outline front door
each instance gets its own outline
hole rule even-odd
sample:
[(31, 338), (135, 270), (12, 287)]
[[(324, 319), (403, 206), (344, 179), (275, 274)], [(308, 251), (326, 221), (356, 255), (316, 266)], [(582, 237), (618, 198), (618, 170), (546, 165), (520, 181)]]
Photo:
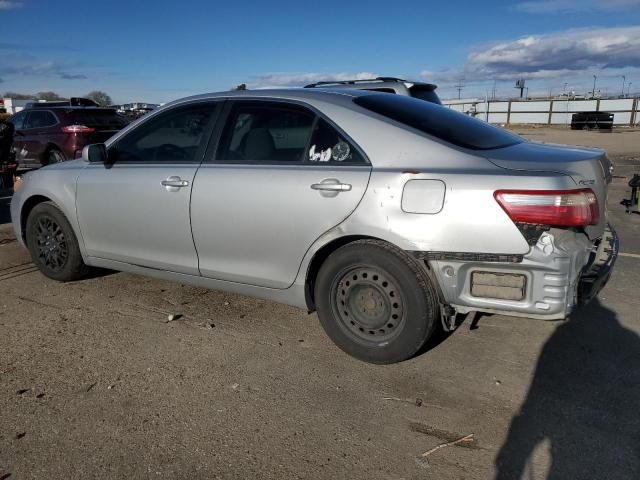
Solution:
[(198, 275), (198, 260), (191, 233), (189, 206), (191, 189), (196, 171), (201, 161), (219, 108), (219, 103), (201, 103), (179, 106), (153, 116), (144, 123), (126, 134), (109, 147), (110, 166), (89, 164), (79, 175), (77, 191), (77, 213), (82, 236), (89, 256), (175, 272)]
[(201, 274), (206, 277), (274, 288), (286, 288), (293, 283), (306, 251), (318, 237), (348, 217), (358, 204), (366, 189), (371, 167), (352, 142), (327, 121), (305, 107), (283, 102), (259, 101), (237, 101), (230, 110), (214, 161), (202, 163), (193, 187), (191, 209), (194, 240), (199, 254)]

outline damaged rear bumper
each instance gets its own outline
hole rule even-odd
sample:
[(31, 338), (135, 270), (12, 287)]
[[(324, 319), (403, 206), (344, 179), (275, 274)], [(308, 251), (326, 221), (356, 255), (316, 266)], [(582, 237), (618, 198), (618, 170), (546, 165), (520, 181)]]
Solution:
[(431, 253), (418, 253), (417, 256), (426, 262), (440, 288), (443, 303), (450, 306), (458, 313), (476, 311), (552, 320), (566, 318), (577, 304), (589, 301), (603, 288), (609, 278), (618, 253), (618, 240), (614, 230), (609, 225), (600, 240), (594, 243), (584, 234), (568, 230), (552, 229), (542, 234), (526, 255), (507, 259), (496, 255), (475, 255), (471, 257), (458, 254), (442, 254), (435, 256)]
[(598, 245), (591, 262), (586, 268), (580, 279), (578, 294), (578, 299), (579, 303), (583, 304), (588, 302), (592, 299), (603, 289), (610, 277), (619, 252), (619, 239), (614, 229), (608, 224), (603, 236)]

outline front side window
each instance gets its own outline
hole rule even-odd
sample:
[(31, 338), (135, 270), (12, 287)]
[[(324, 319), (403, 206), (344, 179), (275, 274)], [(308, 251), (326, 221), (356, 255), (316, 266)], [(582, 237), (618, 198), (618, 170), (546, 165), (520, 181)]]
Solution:
[(9, 122), (13, 124), (14, 128), (17, 130), (23, 129), (24, 127), (24, 121), (26, 117), (27, 112), (26, 111), (22, 111), (15, 114), (8, 119)]
[(310, 111), (294, 105), (260, 102), (236, 105), (230, 114), (221, 139), (217, 160), (224, 161), (259, 162), (263, 163), (292, 162), (300, 162), (306, 149), (313, 126), (315, 116)]
[(189, 163), (198, 162), (208, 139), (208, 133), (219, 106), (213, 103), (176, 108), (158, 115), (133, 130), (110, 148), (109, 155), (111, 160), (115, 162), (184, 162)]

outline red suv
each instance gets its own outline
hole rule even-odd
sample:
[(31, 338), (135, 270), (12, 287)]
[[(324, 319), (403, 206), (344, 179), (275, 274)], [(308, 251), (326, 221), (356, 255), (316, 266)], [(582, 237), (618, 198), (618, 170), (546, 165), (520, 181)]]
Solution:
[(32, 169), (46, 165), (80, 157), (84, 146), (94, 143), (102, 143), (129, 123), (127, 119), (117, 113), (115, 109), (108, 108), (77, 106), (50, 105), (44, 104), (35, 104), (13, 115), (7, 120), (15, 126), (13, 144), (19, 169)]

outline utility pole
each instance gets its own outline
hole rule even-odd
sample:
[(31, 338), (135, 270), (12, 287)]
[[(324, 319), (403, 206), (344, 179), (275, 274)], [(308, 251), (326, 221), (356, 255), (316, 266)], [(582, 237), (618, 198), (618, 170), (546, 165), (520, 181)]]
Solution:
[(492, 100), (495, 100), (496, 96), (496, 80), (494, 80), (493, 85), (492, 96)]
[(625, 85), (626, 77), (625, 75), (621, 75), (622, 79), (623, 79), (622, 86), (622, 96), (624, 99), (625, 95)]
[(597, 76), (595, 75), (593, 75), (593, 82), (592, 99), (596, 98), (595, 97), (595, 93), (596, 83)]
[(456, 85), (455, 84), (455, 88), (457, 88), (458, 92), (458, 99), (461, 99), (461, 92), (464, 87), (462, 80)]

